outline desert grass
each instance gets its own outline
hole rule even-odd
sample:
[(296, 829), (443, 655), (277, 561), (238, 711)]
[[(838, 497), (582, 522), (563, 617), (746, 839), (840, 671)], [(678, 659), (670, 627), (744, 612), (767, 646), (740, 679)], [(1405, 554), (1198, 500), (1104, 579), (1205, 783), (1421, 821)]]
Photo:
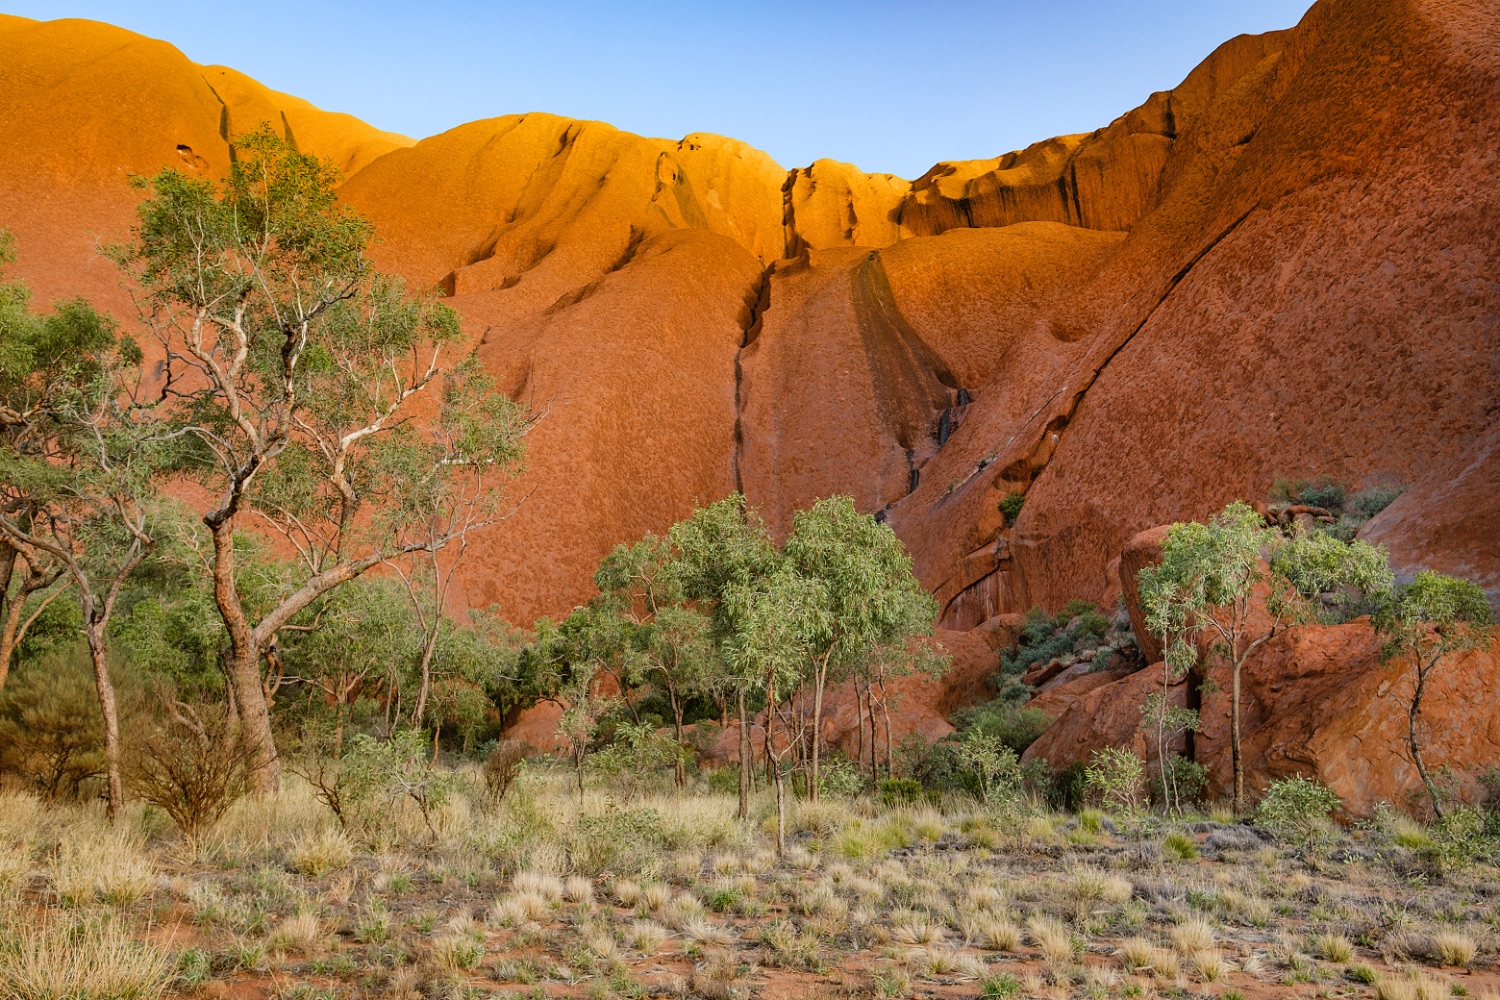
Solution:
[(111, 922), (49, 920), (40, 924), (19, 927), (0, 950), (0, 996), (22, 1000), (83, 1000), (89, 998), (120, 1000), (155, 1000), (163, 995), (173, 979), (176, 964), (172, 955), (147, 943), (136, 941), (121, 925)]
[[(734, 795), (647, 787), (627, 803), (592, 785), (580, 797), (565, 772), (527, 768), (500, 805), (465, 786), (434, 820), (435, 834), (409, 807), (396, 805), (378, 830), (341, 829), (296, 778), (275, 796), (242, 802), (191, 850), (139, 807), (111, 827), (97, 807), (50, 804), (12, 791), (0, 795), (0, 967), (40, 983), (38, 939), (61, 949), (53, 980), (67, 984), (89, 967), (74, 942), (102, 940), (92, 957), (124, 971), (134, 961), (151, 973), (119, 996), (217, 995), (242, 979), (291, 998), (287, 983), (319, 982), (296, 997), (415, 996), (691, 996), (813, 995), (834, 985), (855, 995), (1123, 997), (1267, 995), (1267, 989), (1420, 1000), (1459, 983), (1474, 997), (1500, 989), (1492, 899), (1500, 873), (1487, 859), (1443, 875), (1412, 896), (1411, 853), (1390, 830), (1414, 842), (1421, 825), (1345, 831), (1315, 852), (1281, 847), (1172, 857), (1160, 847), (1173, 831), (1201, 843), (1203, 819), (1059, 814), (1036, 804), (997, 815), (962, 797), (891, 809), (869, 798), (794, 804), (788, 851), (778, 856), (771, 831), (775, 805), (764, 788), (752, 798), (750, 822), (738, 821)], [(0, 999), (97, 995), (29, 987), (0, 989)], [(1335, 847), (1361, 844), (1365, 861), (1329, 861)], [(1437, 968), (1463, 972), (1450, 983)]]

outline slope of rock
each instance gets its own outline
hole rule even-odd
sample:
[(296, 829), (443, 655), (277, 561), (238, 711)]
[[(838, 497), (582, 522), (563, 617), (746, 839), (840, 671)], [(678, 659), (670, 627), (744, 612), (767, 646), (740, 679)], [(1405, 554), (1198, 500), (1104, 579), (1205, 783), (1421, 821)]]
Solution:
[[(1294, 30), (1181, 124), (1163, 175), (1158, 205), (1050, 319), (1086, 332), (1083, 350), (1032, 399), (1033, 415), (963, 449), (945, 448), (893, 516), (932, 586), (974, 606), (968, 617), (1103, 593), (1108, 563), (1129, 536), (1153, 523), (1206, 516), (1232, 498), (1265, 496), (1276, 478), (1326, 474), (1352, 483), (1440, 477), (1493, 421), (1500, 378), (1500, 287), (1485, 277), (1500, 252), (1495, 175), (1499, 57), (1471, 43), (1500, 34), (1500, 16), (1479, 6), (1325, 0)], [(1025, 508), (1010, 532), (985, 531), (997, 494), (1025, 489)], [(992, 402), (980, 391), (967, 421), (975, 426)], [(1418, 494), (1397, 518), (1426, 516)], [(1001, 550), (991, 561), (970, 558), (984, 545)], [(967, 475), (955, 496), (944, 485)], [(1492, 511), (1497, 500), (1473, 497)]]
[(112, 265), (100, 257), (97, 244), (123, 238), (132, 222), (139, 193), (129, 186), (129, 178), (173, 167), (197, 176), (220, 177), (228, 168), (228, 138), (268, 121), (306, 150), (329, 159), (349, 171), (411, 140), (379, 131), (348, 116), (323, 112), (302, 100), (277, 93), (229, 69), (197, 66), (171, 45), (98, 22), (79, 20), (37, 21), (0, 14), (0, 224), (16, 234), (20, 259), (15, 271), (32, 283), (40, 301), (84, 292), (124, 316), (130, 309)]
[[(585, 599), (599, 554), (740, 487), (782, 528), (795, 508), (832, 492), (850, 493), (897, 528), (942, 604), (944, 628), (968, 630), (1000, 613), (1115, 593), (1121, 546), (1144, 527), (1209, 514), (1231, 499), (1263, 497), (1279, 476), (1408, 483), (1409, 491), (1366, 528), (1407, 572), (1428, 564), (1497, 585), (1500, 500), (1494, 431), (1500, 392), (1500, 10), (1471, 0), (1321, 0), (1295, 29), (1227, 41), (1182, 82), (1094, 133), (1054, 138), (990, 160), (940, 164), (913, 182), (826, 160), (788, 171), (745, 143), (700, 133), (678, 141), (631, 136), (603, 124), (529, 113), (472, 123), (415, 144), (262, 87), (230, 69), (196, 66), (169, 45), (93, 22), (0, 18), (0, 223), (19, 235), (20, 274), (46, 299), (80, 292), (127, 316), (128, 299), (95, 246), (127, 232), (136, 196), (126, 178), (170, 165), (209, 178), (227, 169), (227, 137), (262, 120), (346, 169), (345, 198), (378, 225), (377, 262), (452, 297), (481, 356), (509, 391), (541, 410), (517, 514), (486, 538), (464, 581), (470, 604), (498, 602), (519, 623)], [(1026, 497), (1019, 519), (1007, 526), (997, 504), (1017, 491)]]

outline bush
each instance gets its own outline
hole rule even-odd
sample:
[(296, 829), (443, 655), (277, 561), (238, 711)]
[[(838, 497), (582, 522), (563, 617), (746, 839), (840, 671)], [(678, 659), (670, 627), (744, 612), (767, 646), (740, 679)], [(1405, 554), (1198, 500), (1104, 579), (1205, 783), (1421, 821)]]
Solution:
[(191, 842), (212, 827), (245, 791), (247, 756), (239, 738), (238, 727), (230, 723), (226, 709), (216, 706), (189, 706), (162, 695), (163, 713), (138, 741), (126, 763), (124, 776), (133, 794), (164, 811)]
[(571, 862), (580, 872), (596, 875), (606, 871), (637, 873), (650, 862), (659, 861), (666, 839), (661, 815), (654, 809), (616, 810), (580, 817), (569, 838), (569, 854)]
[(1347, 501), (1347, 506), (1358, 511), (1367, 518), (1373, 518), (1387, 507), (1405, 491), (1403, 486), (1372, 486), (1356, 494)]
[(75, 652), (47, 654), (14, 670), (0, 696), (0, 773), (13, 775), (38, 794), (49, 799), (79, 798), (83, 784), (105, 772), (102, 723), (87, 654)]
[(1333, 512), (1339, 511), (1344, 505), (1347, 495), (1347, 489), (1343, 484), (1329, 480), (1320, 480), (1309, 484), (1301, 489), (1296, 498), (1298, 503), (1323, 508)]
[(341, 779), (359, 795), (383, 793), (392, 804), (405, 796), (417, 806), (430, 833), (437, 834), (432, 824), (432, 813), (446, 804), (456, 789), (456, 776), (435, 767), (426, 733), (415, 730), (402, 730), (384, 742), (366, 734), (357, 734), (350, 740), (350, 751), (344, 757)]
[(1017, 753), (994, 737), (971, 731), (965, 733), (956, 750), (957, 759), (971, 777), (983, 802), (988, 805), (994, 802), (1013, 804), (1019, 800), (1023, 784), (1023, 776)]
[(1257, 823), (1279, 836), (1310, 844), (1320, 838), (1327, 830), (1330, 814), (1341, 806), (1341, 802), (1334, 792), (1316, 780), (1295, 775), (1288, 778), (1271, 782), (1267, 794), (1258, 805), (1255, 816)]
[(649, 721), (638, 724), (620, 722), (614, 728), (614, 741), (589, 755), (588, 760), (591, 766), (609, 779), (611, 787), (623, 789), (627, 802), (640, 791), (642, 785), (660, 772), (673, 765), (681, 748), (669, 732), (659, 730)]
[(1051, 726), (1054, 720), (1040, 709), (1011, 703), (998, 699), (974, 707), (959, 713), (956, 720), (965, 733), (974, 732), (993, 738), (1020, 755)]
[(1473, 806), (1460, 805), (1453, 807), (1431, 825), (1430, 832), (1434, 841), (1428, 851), (1434, 862), (1442, 869), (1453, 870), (1465, 868), (1484, 857), (1494, 846), (1488, 841), (1485, 812)]
[(511, 785), (520, 771), (529, 749), (526, 743), (516, 740), (500, 740), (486, 758), (482, 770), (487, 792), (492, 802), (499, 803), (503, 800)]
[[(1188, 803), (1200, 800), (1207, 787), (1208, 779), (1207, 767), (1184, 756), (1175, 755), (1168, 760), (1165, 771), (1167, 780), (1173, 782), (1182, 803)], [(1152, 794), (1154, 799), (1159, 802), (1167, 802), (1167, 797), (1162, 770), (1158, 768), (1153, 771), (1151, 778)]]
[(1084, 806), (1088, 787), (1086, 776), (1086, 766), (1081, 762), (1075, 762), (1056, 772), (1046, 786), (1048, 805), (1055, 809), (1067, 811), (1077, 811)]
[(1084, 771), (1085, 783), (1089, 790), (1097, 796), (1106, 808), (1124, 812), (1135, 812), (1139, 806), (1144, 763), (1136, 753), (1117, 747), (1107, 747), (1093, 752), (1090, 765)]
[(913, 805), (922, 799), (924, 790), (921, 782), (908, 778), (882, 780), (878, 786), (881, 802), (888, 806)]
[[(866, 785), (866, 780), (860, 769), (847, 759), (835, 758), (822, 763), (820, 767), (819, 782), (820, 794), (844, 798), (851, 798), (863, 791)], [(737, 787), (738, 773), (737, 768), (734, 772)]]
[(1025, 498), (1024, 492), (1015, 491), (1010, 493), (998, 503), (998, 509), (1004, 518), (1004, 526), (1009, 527), (1014, 525), (1023, 507)]

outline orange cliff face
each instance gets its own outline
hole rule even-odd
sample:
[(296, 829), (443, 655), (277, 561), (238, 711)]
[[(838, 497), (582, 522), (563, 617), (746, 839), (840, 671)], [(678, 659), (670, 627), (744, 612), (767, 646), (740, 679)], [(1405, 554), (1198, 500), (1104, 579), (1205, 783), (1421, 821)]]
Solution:
[[(124, 235), (136, 196), (124, 179), (169, 165), (215, 177), (227, 166), (227, 138), (266, 120), (346, 171), (343, 197), (377, 224), (376, 262), (451, 297), (484, 360), (508, 391), (546, 414), (532, 435), (518, 514), (487, 535), (465, 576), (469, 604), (497, 603), (519, 624), (586, 600), (600, 555), (738, 487), (784, 528), (794, 508), (846, 491), (897, 528), (944, 607), (942, 625), (967, 630), (998, 614), (1115, 592), (1114, 559), (1138, 530), (1266, 494), (1275, 479), (1329, 474), (1353, 484), (1407, 482), (1412, 489), (1369, 527), (1402, 566), (1460, 569), (1500, 594), (1500, 511), (1493, 430), (1500, 412), (1500, 225), (1500, 13), (1485, 5), (1389, 0), (1322, 0), (1295, 29), (1227, 41), (1182, 82), (1094, 133), (1048, 140), (992, 160), (940, 164), (914, 182), (826, 160), (788, 171), (745, 143), (700, 133), (678, 141), (642, 138), (600, 124), (531, 113), (481, 121), (414, 143), (268, 90), (230, 69), (197, 67), (170, 46), (96, 23), (0, 18), (0, 224), (18, 233), (21, 273), (47, 298), (81, 291), (126, 316), (128, 301), (94, 243)], [(1018, 523), (1006, 528), (996, 504), (1015, 490), (1027, 495)]]
[(126, 236), (139, 195), (127, 185), (130, 177), (173, 167), (198, 176), (221, 177), (228, 167), (228, 138), (269, 122), (299, 145), (350, 172), (390, 150), (412, 143), (407, 138), (379, 131), (347, 115), (323, 112), (302, 100), (272, 91), (231, 69), (195, 65), (171, 45), (104, 24), (81, 20), (36, 21), (0, 14), (0, 225), (15, 233), (21, 258), (16, 271), (31, 282), (40, 300), (84, 293), (123, 316), (129, 314), (129, 299), (120, 288), (115, 268), (98, 254), (98, 246)]

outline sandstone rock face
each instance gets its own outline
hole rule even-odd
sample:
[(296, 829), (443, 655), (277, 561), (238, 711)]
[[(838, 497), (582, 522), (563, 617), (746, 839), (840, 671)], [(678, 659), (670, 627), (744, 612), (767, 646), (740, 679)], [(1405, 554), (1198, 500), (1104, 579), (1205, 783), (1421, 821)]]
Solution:
[(1422, 478), (1363, 528), (1360, 536), (1371, 543), (1386, 545), (1400, 577), (1410, 577), (1423, 568), (1471, 579), (1484, 587), (1493, 606), (1500, 612), (1500, 504), (1495, 504), (1494, 493), (1500, 482), (1500, 422), (1455, 458), (1445, 471)]
[(71, 19), (43, 22), (0, 14), (0, 225), (14, 232), (20, 257), (16, 272), (30, 281), (40, 302), (81, 293), (127, 317), (130, 304), (113, 267), (98, 252), (98, 243), (119, 240), (127, 234), (139, 194), (128, 186), (129, 176), (174, 167), (195, 176), (220, 177), (229, 167), (227, 138), (269, 122), (305, 150), (329, 159), (348, 172), (413, 140), (375, 129), (347, 115), (326, 113), (299, 99), (273, 91), (230, 69), (195, 65), (169, 44), (96, 22)]
[[(1317, 4), (1297, 29), (1268, 39), (1266, 54), (1196, 95), (1192, 113), (1180, 115), (1155, 203), (1097, 272), (1046, 317), (1053, 326), (1083, 331), (1082, 349), (1021, 407), (1024, 417), (971, 442), (962, 431), (922, 471), (922, 485), (892, 511), (892, 521), (917, 552), (925, 580), (956, 605), (967, 590), (995, 610), (1015, 610), (1103, 592), (1108, 563), (1133, 534), (1154, 524), (1205, 517), (1231, 499), (1263, 497), (1276, 477), (1335, 476), (1357, 487), (1369, 481), (1445, 482), (1458, 456), (1493, 426), (1500, 364), (1495, 338), (1500, 288), (1482, 276), (1500, 251), (1494, 166), (1500, 54), (1478, 42), (1500, 33), (1500, 12), (1473, 6), (1342, 1)], [(1007, 534), (985, 529), (998, 492), (1019, 487), (1027, 498), (1018, 522)], [(1425, 559), (1462, 558), (1470, 543), (1460, 535), (1434, 538)], [(998, 395), (980, 388), (965, 420), (977, 429)], [(1389, 520), (1423, 518), (1422, 490)], [(987, 564), (970, 556), (1002, 541), (1004, 552)], [(1496, 509), (1493, 490), (1464, 516)]]
[[(1265, 645), (1248, 659), (1243, 675), (1242, 721), (1248, 794), (1255, 800), (1273, 780), (1297, 774), (1315, 778), (1336, 791), (1350, 816), (1368, 816), (1377, 801), (1422, 810), (1425, 793), (1407, 747), (1407, 712), (1413, 681), (1400, 665), (1381, 662), (1379, 641), (1366, 620), (1345, 625), (1303, 627)], [(1489, 648), (1455, 657), (1434, 674), (1423, 702), (1424, 758), (1430, 767), (1451, 766), (1461, 794), (1474, 801), (1481, 795), (1479, 778), (1500, 762), (1500, 702), (1483, 695), (1500, 685), (1500, 640)], [(1084, 694), (1026, 753), (1028, 759), (1046, 759), (1054, 768), (1087, 761), (1096, 749), (1120, 745), (1145, 756), (1148, 736), (1140, 730), (1141, 708), (1147, 695), (1161, 686), (1159, 663)], [(1204, 695), (1200, 731), (1194, 738), (1194, 757), (1209, 769), (1210, 795), (1229, 795), (1233, 785), (1228, 668), (1216, 663), (1208, 671), (1212, 693)], [(1173, 686), (1174, 698), (1182, 703), (1184, 684)]]
[(1148, 529), (1132, 537), (1121, 552), (1118, 571), (1122, 593), (1130, 618), (1132, 631), (1145, 660), (1153, 663), (1162, 660), (1163, 650), (1161, 641), (1146, 625), (1143, 609), (1140, 602), (1137, 575), (1144, 568), (1155, 565), (1161, 558), (1161, 547), (1171, 526), (1163, 525)]
[[(1411, 489), (1365, 529), (1408, 572), (1426, 565), (1471, 576), (1500, 593), (1500, 521), (1495, 416), (1500, 400), (1500, 286), (1492, 278), (1500, 250), (1500, 11), (1492, 4), (1410, 0), (1320, 0), (1296, 28), (1226, 41), (1183, 81), (1095, 132), (1046, 140), (990, 160), (940, 164), (913, 182), (825, 160), (788, 171), (745, 143), (702, 133), (665, 141), (541, 113), (477, 121), (415, 144), (259, 86), (231, 69), (196, 66), (169, 45), (93, 22), (0, 18), (0, 224), (18, 234), (19, 274), (43, 300), (81, 293), (125, 317), (131, 304), (95, 245), (125, 236), (137, 196), (125, 179), (169, 165), (208, 178), (226, 171), (228, 138), (263, 121), (345, 169), (344, 197), (378, 226), (377, 263), (451, 296), (480, 355), (509, 391), (546, 414), (532, 436), (521, 511), (485, 539), (463, 582), (469, 604), (499, 603), (518, 624), (587, 599), (595, 561), (608, 549), (740, 487), (783, 529), (796, 507), (838, 491), (889, 519), (942, 604), (942, 628), (969, 630), (999, 614), (1130, 591), (1129, 539), (1150, 526), (1208, 515), (1232, 499), (1264, 497), (1278, 476), (1407, 483)], [(997, 504), (1017, 491), (1026, 497), (1019, 519), (1007, 526)]]

